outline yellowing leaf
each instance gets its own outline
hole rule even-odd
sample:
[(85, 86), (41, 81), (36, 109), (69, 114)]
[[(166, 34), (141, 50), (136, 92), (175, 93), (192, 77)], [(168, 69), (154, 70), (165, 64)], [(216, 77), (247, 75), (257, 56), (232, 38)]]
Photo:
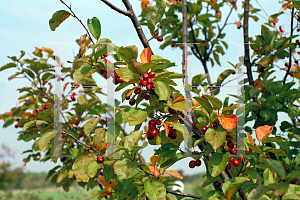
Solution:
[(167, 170), (163, 173), (166, 174), (167, 174), (179, 179), (183, 179), (183, 178), (177, 171), (173, 170)]
[(149, 166), (149, 168), (152, 174), (156, 176), (160, 175), (158, 168), (154, 166)]
[(46, 52), (51, 55), (55, 52), (49, 47), (45, 46), (44, 45), (41, 49), (41, 50)]
[(110, 184), (107, 182), (101, 180), (102, 185), (105, 187), (108, 193), (111, 193), (112, 188)]
[(226, 199), (229, 200), (230, 200), (235, 191), (237, 187), (234, 188), (230, 190), (226, 193)]
[(260, 79), (256, 79), (254, 82), (255, 89), (256, 88), (261, 89), (263, 86), (262, 80)]
[(227, 114), (221, 117), (218, 114), (217, 117), (221, 123), (222, 127), (227, 130), (230, 130), (236, 127), (237, 125), (237, 116), (233, 114)]
[(105, 193), (101, 193), (100, 196), (99, 194), (97, 198), (100, 200), (104, 197), (108, 195), (109, 195), (111, 194), (107, 192), (103, 192)]
[(170, 130), (170, 125), (171, 124), (167, 123), (162, 122), (163, 125), (165, 129), (165, 131), (166, 136), (167, 138)]
[(269, 135), (273, 130), (273, 127), (275, 126), (263, 125), (265, 126), (261, 126), (257, 128), (256, 127), (255, 134), (256, 132), (256, 137), (259, 142), (264, 139), (268, 137)]
[(193, 104), (197, 107), (201, 105), (196, 101), (193, 101)]
[(254, 145), (254, 141), (250, 133), (248, 132), (247, 131), (248, 138), (250, 142), (251, 145)]
[(186, 99), (182, 96), (179, 97), (173, 101), (173, 104), (175, 104), (175, 103), (184, 101)]
[(156, 165), (158, 158), (159, 160), (160, 155), (153, 155), (150, 159), (150, 161), (154, 167)]
[(23, 102), (27, 100), (26, 98), (23, 98), (19, 100), (19, 103)]
[(148, 47), (144, 49), (141, 53), (140, 57), (141, 61), (143, 64), (146, 63), (150, 63), (151, 59), (151, 57), (152, 53), (150, 48)]

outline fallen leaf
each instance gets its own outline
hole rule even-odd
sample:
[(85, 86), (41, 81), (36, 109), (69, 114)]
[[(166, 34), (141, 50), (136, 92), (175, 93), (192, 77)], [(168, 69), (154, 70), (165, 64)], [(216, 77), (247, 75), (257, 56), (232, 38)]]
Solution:
[(237, 125), (237, 116), (233, 114), (227, 114), (221, 117), (218, 114), (217, 117), (219, 120), (223, 128), (227, 130), (230, 130), (236, 127)]
[(269, 135), (273, 130), (273, 127), (275, 126), (263, 125), (265, 126), (261, 126), (257, 128), (256, 127), (255, 134), (256, 132), (256, 137), (259, 142), (264, 139), (268, 137)]
[(163, 173), (166, 174), (167, 174), (179, 179), (183, 179), (183, 178), (177, 171), (173, 170), (167, 170)]
[(146, 48), (141, 52), (140, 57), (141, 61), (143, 64), (146, 63), (150, 63), (151, 59), (151, 57), (152, 53), (150, 48), (148, 47)]

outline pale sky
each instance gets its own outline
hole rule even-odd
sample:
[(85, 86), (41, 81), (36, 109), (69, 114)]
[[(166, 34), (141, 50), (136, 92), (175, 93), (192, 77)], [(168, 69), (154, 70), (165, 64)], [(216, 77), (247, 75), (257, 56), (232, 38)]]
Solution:
[[(72, 60), (78, 51), (78, 46), (75, 41), (81, 35), (85, 34), (85, 30), (75, 18), (70, 17), (57, 28), (56, 31), (51, 31), (49, 27), (49, 20), (56, 11), (61, 10), (69, 10), (58, 0), (28, 0), (26, 1), (14, 0), (8, 1), (0, 1), (0, 42), (1, 46), (0, 51), (0, 67), (11, 61), (7, 56), (19, 56), (22, 49), (26, 52), (25, 58), (29, 58), (36, 47), (48, 46), (53, 48), (52, 42), (68, 42), (63, 46), (62, 61), (67, 68), (71, 66), (66, 60)], [(112, 10), (99, 0), (90, 0), (88, 1), (72, 1), (72, 8), (75, 13), (82, 21), (86, 25), (87, 19), (96, 16), (100, 20), (102, 28), (101, 38), (109, 38), (119, 46), (137, 45), (140, 54), (143, 49), (142, 45), (129, 18), (122, 15)], [(16, 69), (9, 69), (1, 73), (0, 86), (0, 114), (4, 113), (8, 111), (13, 107), (17, 106), (19, 94), (17, 88), (31, 85), (26, 79), (15, 79), (8, 81), (8, 77), (17, 71)], [(237, 29), (235, 25), (230, 25), (225, 28), (226, 35), (225, 39), (229, 46), (225, 56), (221, 57), (222, 68), (216, 65), (209, 69), (213, 82), (215, 82), (218, 75), (226, 69), (233, 69), (227, 62), (237, 63), (237, 52), (235, 43), (243, 43), (243, 37), (242, 29)], [(27, 143), (23, 141), (17, 141), (19, 129), (14, 129), (14, 124), (7, 128), (2, 128), (4, 120), (0, 120), (0, 143), (8, 144), (16, 153), (15, 159), (9, 159), (17, 166), (23, 166), (22, 158), (26, 158), (28, 154), (21, 155), (22, 152), (31, 148), (33, 141)], [(155, 54), (167, 59), (177, 64), (177, 66), (169, 69), (181, 73), (181, 64), (182, 52), (179, 48), (173, 49), (170, 46), (163, 51), (159, 49), (160, 43), (155, 40), (151, 40), (150, 45)], [(34, 161), (30, 161), (25, 167), (26, 171), (48, 171), (59, 163), (55, 164), (51, 162), (42, 163)], [(188, 165), (190, 158), (186, 158), (176, 164), (170, 168), (176, 170), (183, 169), (185, 174), (194, 174), (205, 171), (204, 165), (197, 169), (189, 170)], [(273, 14), (279, 10), (279, 5), (272, 7), (270, 4), (278, 1), (270, 0), (264, 0), (262, 5), (269, 15)], [(204, 73), (201, 63), (192, 56), (192, 70), (193, 76), (200, 73)], [(260, 33), (260, 24), (266, 21), (261, 20), (257, 24), (250, 18), (250, 35), (253, 36)], [(286, 15), (279, 18), (279, 24), (283, 25), (285, 30), (289, 30), (289, 17)], [(138, 16), (141, 10), (140, 5), (140, 1), (134, 0), (130, 0)], [(143, 152), (147, 162), (152, 154), (154, 147), (147, 147)], [(228, 23), (233, 23), (237, 18), (237, 12), (234, 11), (229, 19)], [(234, 94), (234, 91), (225, 90), (218, 97), (223, 100), (227, 93)], [(225, 6), (228, 8), (222, 12), (222, 25), (230, 6)], [(147, 27), (142, 27), (147, 37), (150, 38), (150, 34)], [(124, 5), (120, 1), (114, 4), (121, 8), (126, 9)], [(278, 72), (275, 76), (280, 79), (284, 76), (284, 72)], [(243, 13), (240, 0), (238, 3), (239, 13)], [(177, 89), (182, 90), (182, 81), (179, 80)], [(287, 118), (284, 116), (279, 116), (279, 122)], [(253, 6), (258, 7), (254, 0)], [(117, 92), (116, 96), (121, 94), (123, 92)], [(65, 1), (69, 5), (70, 1)], [(266, 16), (263, 12), (259, 13)], [(283, 66), (284, 62), (279, 64)], [(257, 77), (257, 73), (253, 76)]]

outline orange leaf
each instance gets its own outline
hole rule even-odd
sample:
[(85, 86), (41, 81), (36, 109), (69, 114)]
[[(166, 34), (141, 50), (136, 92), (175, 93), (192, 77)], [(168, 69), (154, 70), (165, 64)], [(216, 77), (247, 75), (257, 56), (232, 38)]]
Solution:
[(150, 48), (148, 47), (146, 48), (142, 51), (142, 52), (140, 56), (141, 61), (143, 64), (146, 63), (150, 63), (151, 59), (151, 57), (152, 53)]
[(193, 101), (193, 104), (197, 107), (201, 105), (196, 101)]
[(165, 133), (167, 138), (170, 130), (170, 125), (171, 124), (167, 123), (162, 122), (165, 129)]
[(149, 166), (149, 168), (152, 174), (156, 176), (160, 175), (158, 168), (154, 166)]
[(100, 199), (101, 199), (106, 196), (111, 194), (108, 192), (104, 192), (106, 193), (101, 193), (100, 196), (99, 194), (97, 198)]
[(102, 185), (105, 187), (108, 193), (111, 193), (112, 188), (111, 187), (109, 183), (101, 180)]
[(19, 103), (23, 102), (27, 100), (26, 98), (23, 98), (19, 100)]
[(11, 116), (12, 116), (12, 112), (10, 111), (6, 112)]
[(250, 142), (251, 145), (254, 145), (254, 141), (250, 133), (248, 132), (247, 131), (248, 138)]
[(183, 178), (177, 171), (173, 170), (167, 170), (163, 173), (166, 174), (170, 175), (179, 179), (183, 179)]
[(156, 165), (158, 158), (159, 160), (160, 155), (153, 155), (150, 159), (150, 161), (154, 167)]
[(185, 98), (182, 96), (179, 97), (173, 101), (173, 104), (176, 104), (174, 103), (185, 101)]
[(255, 134), (256, 132), (256, 137), (259, 142), (265, 138), (267, 138), (269, 135), (273, 130), (273, 127), (275, 126), (263, 125), (265, 126), (261, 126), (257, 128), (256, 127)]
[(256, 88), (261, 89), (263, 86), (262, 80), (260, 79), (256, 79), (254, 82), (255, 89)]
[(217, 117), (221, 123), (222, 127), (227, 130), (230, 130), (236, 127), (237, 125), (237, 116), (233, 114), (227, 114), (221, 117), (218, 114)]
[(238, 29), (242, 28), (241, 27), (241, 22), (237, 22), (236, 20), (235, 24), (236, 24)]
[(218, 16), (219, 20), (221, 20), (221, 17), (222, 15), (220, 10), (216, 11), (216, 12)]
[(286, 3), (285, 2), (282, 6), (283, 10), (285, 10), (289, 8), (290, 10), (291, 8), (290, 2)]

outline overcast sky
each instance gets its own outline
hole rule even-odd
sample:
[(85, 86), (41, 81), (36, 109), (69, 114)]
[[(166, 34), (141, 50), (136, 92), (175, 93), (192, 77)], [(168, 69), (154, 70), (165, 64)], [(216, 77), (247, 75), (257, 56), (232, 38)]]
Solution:
[[(55, 11), (62, 10), (69, 10), (58, 0), (28, 0), (26, 1), (14, 0), (8, 1), (0, 1), (0, 42), (1, 46), (0, 51), (0, 67), (11, 61), (7, 56), (19, 56), (22, 49), (26, 52), (26, 58), (30, 58), (36, 47), (48, 46), (54, 48), (52, 42), (64, 42), (61, 58), (66, 67), (72, 66), (66, 60), (72, 61), (78, 50), (78, 46), (75, 41), (81, 35), (85, 34), (85, 30), (75, 18), (70, 17), (54, 31), (51, 31), (49, 27), (49, 20)], [(72, 1), (72, 8), (76, 15), (86, 24), (87, 19), (96, 16), (101, 21), (102, 29), (101, 38), (109, 38), (119, 46), (137, 45), (140, 54), (143, 48), (134, 29), (130, 19), (110, 9), (103, 3), (98, 0), (91, 0), (87, 1)], [(28, 86), (31, 84), (25, 79), (16, 79), (8, 81), (8, 77), (17, 71), (16, 69), (10, 69), (0, 73), (0, 114), (4, 113), (17, 106), (18, 102), (19, 93), (17, 89), (24, 86)], [(215, 81), (220, 72), (226, 69), (233, 69), (227, 62), (237, 63), (237, 47), (235, 43), (243, 43), (243, 37), (242, 29), (237, 29), (235, 25), (230, 25), (223, 30), (227, 33), (225, 38), (229, 46), (225, 56), (221, 57), (222, 68), (216, 65), (210, 69), (212, 80)], [(23, 166), (22, 159), (28, 155), (26, 154), (21, 155), (22, 152), (31, 148), (33, 142), (17, 141), (18, 135), (17, 130), (13, 125), (7, 128), (2, 128), (4, 120), (0, 120), (0, 143), (5, 143), (17, 153), (15, 159), (11, 159), (15, 166)], [(150, 45), (155, 54), (159, 55), (177, 64), (177, 66), (169, 69), (181, 73), (181, 65), (182, 51), (178, 48), (176, 49), (169, 47), (163, 51), (159, 49), (160, 43), (155, 40), (151, 40)], [(28, 171), (47, 171), (57, 165), (51, 162), (42, 163), (31, 161), (24, 167)], [(269, 16), (280, 10), (280, 5), (274, 6), (275, 0), (265, 0), (260, 2)], [(266, 21), (261, 20), (257, 24), (250, 18), (250, 35), (253, 36), (260, 33), (260, 24)], [(200, 62), (192, 56), (192, 71), (193, 75), (204, 73)], [(171, 169), (187, 169), (190, 158), (186, 158), (180, 162), (176, 163)], [(287, 15), (280, 18), (279, 23), (283, 26), (285, 30), (289, 30), (289, 20)], [(139, 16), (141, 10), (140, 5), (140, 1), (135, 0), (131, 0), (134, 9)], [(192, 170), (185, 170), (185, 174), (193, 174), (204, 171), (204, 164), (200, 168)], [(153, 153), (153, 148), (142, 151), (148, 163), (149, 158)], [(224, 99), (227, 93), (234, 94), (235, 90), (226, 89), (218, 98)], [(233, 23), (237, 18), (237, 12), (234, 11), (228, 22)], [(226, 10), (222, 10), (222, 21), (224, 21), (229, 10), (229, 5)], [(124, 5), (120, 1), (114, 4), (121, 8), (125, 9)], [(177, 81), (178, 85), (177, 89), (183, 91), (181, 81)], [(151, 37), (148, 29), (144, 27), (147, 38)], [(275, 73), (278, 78), (282, 79), (284, 73)], [(238, 3), (239, 13), (242, 13), (240, 0)], [(284, 116), (280, 116), (279, 122), (287, 118)], [(258, 7), (255, 1), (251, 1), (255, 7)], [(264, 16), (267, 17), (263, 12), (259, 12)], [(119, 91), (116, 96), (122, 94)], [(70, 1), (65, 1), (69, 5)], [(224, 25), (221, 21), (220, 25)]]

